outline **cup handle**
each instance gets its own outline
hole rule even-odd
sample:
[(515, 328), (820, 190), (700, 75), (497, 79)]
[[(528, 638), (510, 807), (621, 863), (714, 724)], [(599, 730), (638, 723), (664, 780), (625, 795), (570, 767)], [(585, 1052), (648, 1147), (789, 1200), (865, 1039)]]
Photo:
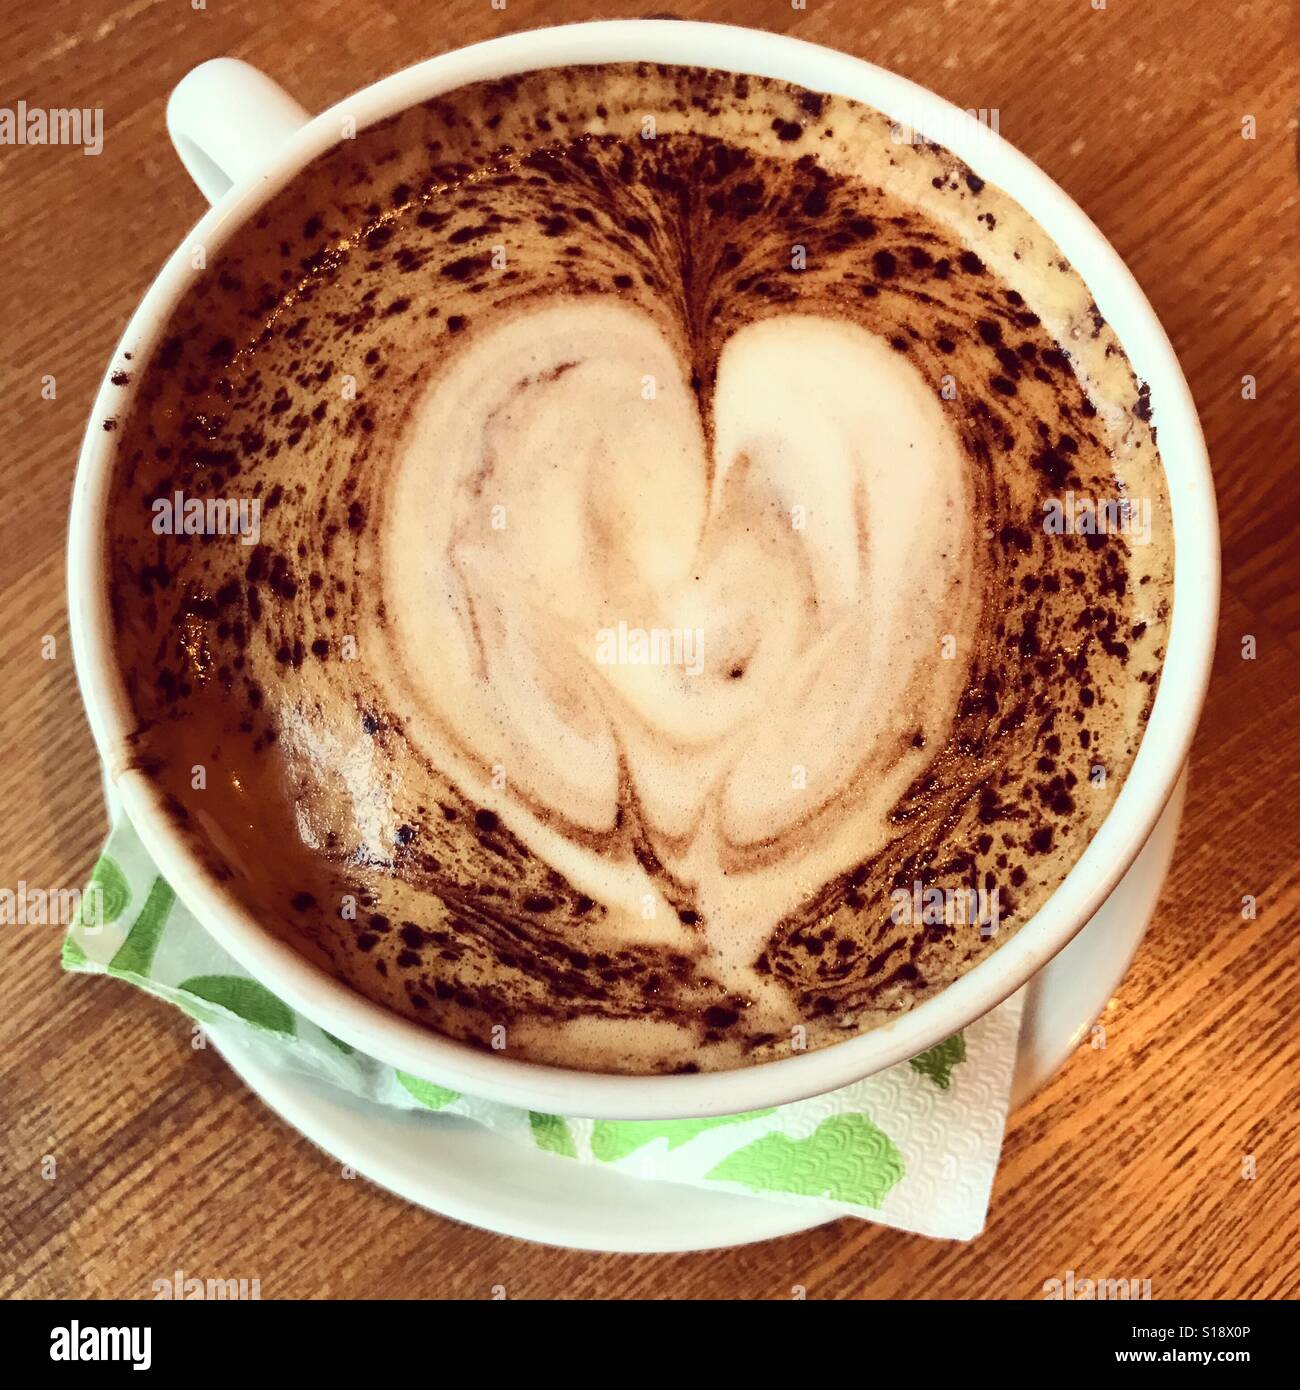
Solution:
[(244, 61), (222, 57), (205, 62), (189, 72), (170, 93), (166, 115), (168, 133), (183, 164), (210, 204), (216, 202), (234, 185), (253, 177), (265, 167), (278, 147), (310, 119), (309, 113), (270, 78)]

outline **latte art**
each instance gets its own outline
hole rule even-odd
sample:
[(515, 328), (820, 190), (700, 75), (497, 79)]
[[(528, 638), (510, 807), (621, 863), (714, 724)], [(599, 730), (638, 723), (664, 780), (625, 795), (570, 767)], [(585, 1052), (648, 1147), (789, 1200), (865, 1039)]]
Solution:
[[(736, 1066), (827, 1043), (886, 1021), (959, 976), (1030, 918), (1072, 865), (1113, 800), (1150, 710), (1167, 628), (1172, 557), (1167, 502), (1145, 395), (1080, 279), (1023, 211), (939, 148), (897, 146), (885, 117), (839, 97), (698, 69), (610, 66), (553, 70), (466, 88), (395, 117), (316, 161), (201, 273), (151, 360), (126, 421), (112, 535), (113, 600), (139, 733), (124, 756), (150, 773), (212, 867), (263, 921), (364, 994), (453, 1037), (488, 1047), (499, 1027), (512, 1055), (597, 1070), (648, 1072)], [(150, 500), (177, 494), (256, 499), (260, 541), (151, 531)], [(1146, 501), (1150, 534), (1045, 527), (1041, 518), (1065, 493)], [(927, 895), (987, 907), (979, 913), (929, 912)]]
[[(402, 676), (389, 701), (413, 712), (409, 737), (442, 766), (461, 754), (487, 785), (494, 764), (507, 770), (509, 797), (588, 855), (605, 856), (625, 820), (636, 824), (713, 950), (751, 959), (769, 929), (809, 891), (855, 860), (926, 759), (908, 740), (917, 729), (943, 735), (964, 678), (959, 662), (935, 664), (934, 633), (949, 630), (966, 643), (974, 627), (978, 581), (965, 564), (969, 503), (960, 446), (937, 399), (912, 364), (863, 328), (835, 318), (781, 313), (743, 327), (721, 349), (707, 435), (680, 353), (647, 313), (595, 294), (533, 310), (484, 334), (427, 387), (397, 464), (390, 518), (380, 522), (393, 651), (383, 667)], [(633, 613), (649, 628), (700, 632), (701, 667), (591, 662), (591, 633), (621, 621)], [(633, 915), (657, 883), (646, 872), (628, 872), (601, 900)]]

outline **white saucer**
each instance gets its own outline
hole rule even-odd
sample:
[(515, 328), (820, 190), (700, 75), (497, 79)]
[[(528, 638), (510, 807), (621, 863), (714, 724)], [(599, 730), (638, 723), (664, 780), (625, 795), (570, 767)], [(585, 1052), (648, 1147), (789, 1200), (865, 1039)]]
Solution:
[[(430, 1210), (497, 1232), (554, 1245), (626, 1253), (698, 1250), (746, 1244), (811, 1228), (835, 1218), (748, 1197), (642, 1180), (519, 1146), (460, 1118), (390, 1109), (265, 1064), (235, 1038), (214, 1033), (212, 1038), (240, 1078), (287, 1122), (335, 1158), (389, 1190)], [(1129, 967), (1152, 916), (1174, 848), (1187, 781), (1185, 770), (1158, 824), (1136, 862), (1086, 928), (1029, 983), (1011, 1100), (1013, 1108), (1025, 1102), (1058, 1070), (1088, 1033)]]

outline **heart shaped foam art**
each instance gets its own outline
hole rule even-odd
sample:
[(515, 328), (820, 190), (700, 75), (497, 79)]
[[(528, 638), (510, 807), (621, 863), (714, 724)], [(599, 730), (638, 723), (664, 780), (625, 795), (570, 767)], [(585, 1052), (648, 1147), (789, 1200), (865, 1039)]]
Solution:
[[(677, 349), (649, 316), (614, 299), (582, 298), (555, 304), (496, 326), (448, 363), (417, 408), (393, 488), (384, 577), (415, 728), (440, 764), (464, 755), (487, 785), (495, 767), (547, 859), (636, 921), (661, 890), (651, 877), (602, 853), (624, 815), (639, 820), (671, 879), (688, 885), (717, 962), (736, 972), (732, 987), (756, 988), (750, 966), (773, 924), (887, 833), (889, 813), (924, 761), (911, 739), (945, 740), (965, 674), (958, 661), (936, 662), (936, 634), (967, 644), (979, 600), (967, 565), (970, 509), (963, 454), (936, 396), (908, 359), (859, 325), (803, 314), (774, 315), (740, 329), (722, 348), (712, 411), (702, 411)], [(618, 632), (673, 634), (640, 653)], [(670, 910), (665, 937), (683, 930)]]

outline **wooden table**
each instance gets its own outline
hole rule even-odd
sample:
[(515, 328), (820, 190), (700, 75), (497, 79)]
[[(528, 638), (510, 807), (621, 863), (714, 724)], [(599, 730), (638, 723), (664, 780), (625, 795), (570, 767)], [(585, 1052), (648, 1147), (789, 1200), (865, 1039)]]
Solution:
[[(905, 74), (965, 107), (998, 107), (1002, 132), (1076, 197), (1131, 265), (1175, 343), (1200, 409), (1220, 487), (1226, 578), (1216, 673), (1199, 737), (1180, 844), (1155, 925), (1106, 1018), (1106, 1049), (1084, 1048), (1010, 1125), (986, 1234), (968, 1246), (942, 1244), (847, 1221), (784, 1240), (706, 1256), (620, 1257), (556, 1251), (483, 1233), (418, 1210), (361, 1181), (342, 1181), (338, 1166), (274, 1117), (210, 1051), (192, 1051), (187, 1019), (113, 981), (60, 975), (57, 928), (4, 927), (7, 959), (0, 986), (0, 1291), (14, 1296), (150, 1296), (152, 1280), (171, 1273), (260, 1278), (263, 1297), (486, 1296), (499, 1284), (513, 1297), (787, 1298), (798, 1284), (812, 1297), (1041, 1297), (1043, 1281), (1066, 1273), (1150, 1279), (1154, 1296), (1294, 1296), (1300, 1279), (1300, 955), (1298, 900), (1300, 597), (1295, 582), (1297, 330), (1296, 50), (1283, 0), (1208, 5), (1196, 0), (1052, 0), (806, 0), (677, 0), (678, 15), (763, 26), (843, 48)], [(655, 6), (566, 0), (320, 1), (210, 0), (205, 11), (171, 0), (0, 0), (1, 102), (105, 108), (104, 152), (0, 146), (0, 416), (3, 543), (0, 547), (0, 884), (80, 885), (106, 832), (95, 758), (75, 686), (64, 605), (64, 527), (79, 438), (110, 349), (155, 272), (203, 208), (163, 130), (166, 93), (194, 63), (229, 52), (266, 69), (314, 110), (408, 62), (472, 40), (552, 22), (651, 12)], [(1258, 900), (1258, 918), (1242, 920), (1245, 894)]]

